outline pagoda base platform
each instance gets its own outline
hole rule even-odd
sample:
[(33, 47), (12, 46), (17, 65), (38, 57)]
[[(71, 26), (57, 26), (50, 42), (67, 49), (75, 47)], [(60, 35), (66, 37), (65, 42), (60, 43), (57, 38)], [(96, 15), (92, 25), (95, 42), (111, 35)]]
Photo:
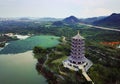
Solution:
[(63, 65), (64, 67), (75, 71), (80, 71), (78, 70), (84, 69), (87, 73), (88, 70), (93, 64), (91, 61), (86, 58), (85, 57), (85, 62), (82, 64), (76, 64), (72, 63), (68, 60), (63, 61)]

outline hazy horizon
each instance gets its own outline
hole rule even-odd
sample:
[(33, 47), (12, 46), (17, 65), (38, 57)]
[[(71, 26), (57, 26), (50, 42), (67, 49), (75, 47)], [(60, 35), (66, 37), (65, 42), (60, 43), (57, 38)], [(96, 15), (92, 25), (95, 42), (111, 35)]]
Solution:
[(107, 16), (113, 13), (120, 13), (120, 5), (119, 7), (120, 0), (83, 0), (85, 1), (81, 0), (0, 0), (0, 17), (6, 18), (7, 17), (37, 17), (42, 18), (46, 17), (59, 18), (64, 18), (73, 15), (79, 18), (98, 17), (96, 16)]

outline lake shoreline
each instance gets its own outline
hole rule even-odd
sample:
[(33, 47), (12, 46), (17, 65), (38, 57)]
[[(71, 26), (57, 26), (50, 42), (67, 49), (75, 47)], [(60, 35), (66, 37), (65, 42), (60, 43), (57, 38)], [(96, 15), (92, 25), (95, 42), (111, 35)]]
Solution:
[[(37, 70), (36, 72), (35, 66), (37, 62), (37, 61), (33, 56), (33, 55), (32, 51), (27, 51), (27, 52), (15, 54), (4, 54), (0, 55), (0, 64), (1, 70), (0, 68), (0, 73), (2, 76), (2, 78), (0, 78), (0, 84), (47, 84), (46, 80), (42, 75), (38, 75)], [(11, 76), (12, 74), (12, 78)]]
[(29, 35), (21, 35), (15, 34), (17, 35), (13, 35), (17, 37), (17, 39), (22, 40), (26, 39), (30, 37)]

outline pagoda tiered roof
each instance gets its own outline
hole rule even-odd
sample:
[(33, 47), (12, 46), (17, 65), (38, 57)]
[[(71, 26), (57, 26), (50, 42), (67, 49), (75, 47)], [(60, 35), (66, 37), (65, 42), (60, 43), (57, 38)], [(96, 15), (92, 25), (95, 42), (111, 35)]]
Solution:
[(86, 39), (80, 35), (79, 30), (78, 33), (76, 36), (72, 37), (74, 39)]

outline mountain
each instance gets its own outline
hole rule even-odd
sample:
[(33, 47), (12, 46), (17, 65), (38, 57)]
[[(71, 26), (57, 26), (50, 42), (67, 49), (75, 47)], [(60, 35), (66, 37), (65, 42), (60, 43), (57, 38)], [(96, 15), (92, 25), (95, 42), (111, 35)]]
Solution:
[(84, 23), (91, 24), (94, 22), (105, 18), (107, 16), (101, 16), (97, 17), (94, 17), (82, 19), (80, 19), (80, 22)]
[(52, 25), (55, 26), (63, 26), (65, 24), (61, 21), (55, 21), (55, 23), (54, 21)]
[(32, 20), (30, 18), (24, 17), (23, 18), (19, 18), (19, 20)]
[(109, 27), (119, 28), (120, 30), (120, 14), (112, 13), (114, 14), (112, 14), (109, 16), (103, 19), (93, 22), (94, 25), (102, 26)]
[(39, 21), (58, 21), (62, 19), (59, 19), (47, 17), (45, 18), (40, 18)]
[(65, 18), (65, 19), (53, 22), (52, 26), (53, 25), (54, 26), (58, 26), (71, 25), (75, 25), (80, 22), (80, 20), (74, 16), (72, 16)]
[(75, 24), (80, 22), (79, 19), (74, 16), (69, 16), (71, 17), (68, 17), (64, 19), (63, 20), (64, 23), (71, 24)]

